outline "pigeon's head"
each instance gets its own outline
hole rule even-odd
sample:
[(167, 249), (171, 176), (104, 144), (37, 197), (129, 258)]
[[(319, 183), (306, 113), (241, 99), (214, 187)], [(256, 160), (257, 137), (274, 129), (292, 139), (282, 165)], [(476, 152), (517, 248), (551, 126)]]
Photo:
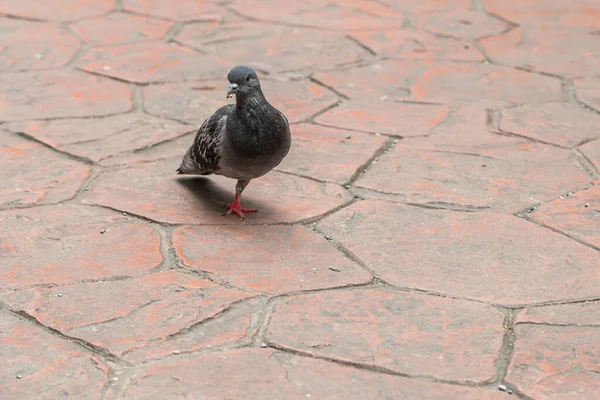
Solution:
[(226, 98), (231, 98), (234, 93), (238, 98), (247, 96), (260, 91), (260, 84), (256, 72), (251, 68), (247, 66), (236, 66), (229, 72), (228, 77), (230, 83)]

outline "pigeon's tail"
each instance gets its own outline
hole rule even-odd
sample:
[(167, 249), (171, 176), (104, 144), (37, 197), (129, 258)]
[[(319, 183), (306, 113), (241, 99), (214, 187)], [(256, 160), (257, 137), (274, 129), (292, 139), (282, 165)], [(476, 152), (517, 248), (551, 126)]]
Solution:
[(197, 163), (193, 160), (190, 149), (183, 158), (180, 167), (175, 171), (179, 174), (198, 175), (208, 175), (212, 174), (212, 171), (207, 171), (200, 169)]

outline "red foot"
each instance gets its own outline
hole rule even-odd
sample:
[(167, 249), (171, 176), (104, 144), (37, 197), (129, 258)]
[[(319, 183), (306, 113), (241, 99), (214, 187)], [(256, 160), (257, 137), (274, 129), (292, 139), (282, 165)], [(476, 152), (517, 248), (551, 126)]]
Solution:
[(237, 214), (243, 221), (245, 217), (244, 213), (251, 212), (257, 212), (257, 210), (252, 208), (245, 208), (241, 207), (241, 203), (240, 201), (236, 199), (231, 205), (225, 205), (225, 207), (229, 209), (225, 215), (229, 215), (233, 213)]

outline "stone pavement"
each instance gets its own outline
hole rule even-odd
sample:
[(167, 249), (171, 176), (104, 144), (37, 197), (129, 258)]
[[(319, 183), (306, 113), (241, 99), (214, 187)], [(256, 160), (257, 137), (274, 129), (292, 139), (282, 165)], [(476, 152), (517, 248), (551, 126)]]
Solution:
[[(0, 0), (0, 398), (5, 399), (500, 399), (599, 399), (600, 387), (600, 0), (268, 0)], [(290, 117), (294, 142), (290, 155), (277, 170), (251, 183), (245, 193), (246, 206), (260, 208), (243, 222), (236, 217), (222, 217), (224, 203), (233, 199), (235, 181), (223, 178), (176, 177), (174, 171), (202, 121), (225, 102), (227, 70), (243, 62), (258, 69), (267, 98)]]

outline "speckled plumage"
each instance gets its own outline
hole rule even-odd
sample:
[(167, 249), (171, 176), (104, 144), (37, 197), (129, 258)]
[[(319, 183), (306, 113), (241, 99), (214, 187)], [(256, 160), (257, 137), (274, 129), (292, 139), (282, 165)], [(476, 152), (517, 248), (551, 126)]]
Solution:
[[(230, 88), (229, 94), (236, 94), (236, 104), (222, 107), (202, 124), (191, 146), (186, 153), (177, 172), (183, 174), (209, 175), (214, 173), (238, 180), (236, 188), (236, 200), (251, 179), (257, 178), (267, 173), (278, 165), (288, 153), (291, 143), (291, 135), (287, 118), (267, 101), (262, 92), (256, 72), (249, 67), (239, 66), (232, 69), (229, 74)], [(242, 217), (244, 213), (232, 210)]]

